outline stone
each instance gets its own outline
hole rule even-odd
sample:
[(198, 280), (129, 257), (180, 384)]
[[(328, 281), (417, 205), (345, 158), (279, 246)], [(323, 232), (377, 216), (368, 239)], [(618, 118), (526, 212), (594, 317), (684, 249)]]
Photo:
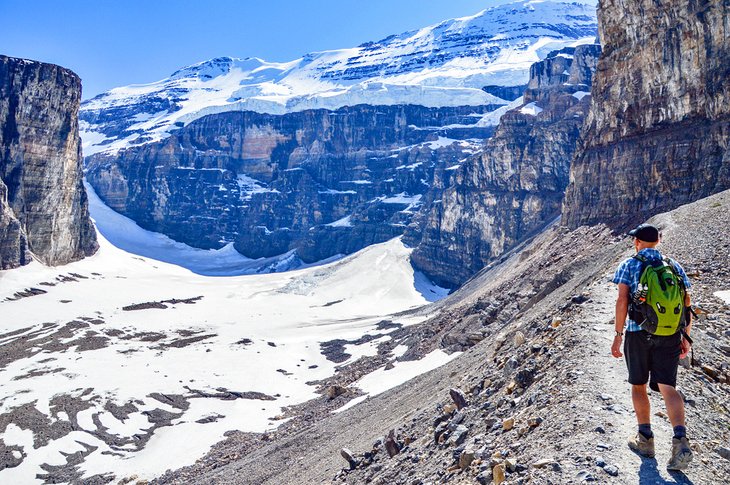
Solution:
[(545, 459), (541, 459), (534, 462), (532, 465), (535, 468), (543, 468), (551, 466), (555, 463), (556, 463), (555, 460), (546, 458)]
[(528, 419), (528, 424), (531, 428), (535, 428), (539, 426), (544, 420), (542, 417), (538, 416), (534, 417), (532, 417)]
[(586, 470), (581, 470), (581, 471), (577, 473), (576, 477), (580, 480), (586, 482), (591, 482), (596, 481), (596, 477), (588, 471)]
[(486, 471), (481, 471), (476, 477), (477, 482), (481, 485), (488, 485), (492, 483), (492, 471), (490, 470), (484, 470)]
[(517, 461), (513, 458), (509, 458), (505, 459), (504, 464), (507, 470), (511, 472), (515, 472), (517, 467)]
[(449, 392), (450, 396), (457, 408), (457, 410), (461, 410), (468, 405), (466, 398), (463, 392), (459, 389), (452, 388)]
[(449, 423), (447, 422), (442, 422), (435, 428), (434, 433), (434, 441), (437, 443), (442, 443), (441, 438), (445, 436), (445, 434), (448, 430)]
[(459, 466), (463, 471), (470, 466), (475, 459), (475, 452), (472, 448), (467, 448), (463, 451), (462, 451), (459, 457)]
[(503, 464), (498, 464), (492, 469), (492, 473), (493, 481), (494, 485), (500, 485), (505, 480), (506, 476), (505, 465)]
[(516, 347), (518, 347), (523, 345), (526, 343), (526, 339), (523, 332), (519, 331), (518, 331), (514, 333), (513, 342)]
[(397, 441), (395, 437), (395, 431), (391, 429), (384, 442), (384, 446), (390, 458), (392, 458), (396, 455), (400, 453), (401, 449), (401, 445)]
[(463, 425), (459, 425), (452, 433), (449, 439), (449, 444), (458, 446), (463, 443), (467, 436), (470, 429)]
[(458, 411), (452, 416), (448, 424), (448, 429), (453, 432), (458, 426), (458, 425), (462, 423), (465, 418), (465, 415)]
[(355, 459), (354, 455), (350, 450), (346, 448), (342, 448), (340, 452), (341, 456), (347, 461), (350, 467), (350, 469), (355, 469), (359, 463), (359, 461)]
[(598, 426), (593, 430), (596, 432), (600, 434), (605, 434), (606, 432), (605, 428), (602, 426)]
[(730, 460), (730, 448), (726, 447), (720, 447), (715, 450), (718, 455), (727, 460)]
[(514, 427), (515, 423), (515, 419), (512, 417), (507, 419), (502, 422), (502, 428), (504, 432), (509, 431)]
[(603, 457), (597, 457), (595, 461), (596, 465), (597, 466), (602, 468), (607, 465)]
[(613, 476), (615, 477), (619, 475), (619, 470), (617, 466), (613, 465), (607, 465), (603, 467), (603, 469), (608, 475)]
[(504, 367), (504, 373), (505, 375), (509, 375), (513, 373), (519, 366), (519, 360), (514, 356), (512, 356), (505, 362)]
[(335, 398), (345, 394), (349, 391), (346, 387), (339, 385), (331, 385), (326, 390), (326, 395), (329, 400), (335, 399)]

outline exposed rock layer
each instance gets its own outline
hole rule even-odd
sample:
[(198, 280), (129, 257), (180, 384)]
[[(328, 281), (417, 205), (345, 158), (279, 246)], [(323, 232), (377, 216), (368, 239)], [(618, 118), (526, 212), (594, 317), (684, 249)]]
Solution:
[(341, 253), (348, 253), (401, 234), (435, 179), (447, 182), (454, 170), (445, 170), (478, 149), (481, 142), (459, 140), (487, 137), (494, 129), (474, 126), (477, 114), (493, 110), (497, 106), (446, 108), (359, 105), (334, 111), (314, 110), (281, 115), (235, 112), (207, 116), (193, 122), (162, 141), (131, 148), (112, 155), (100, 154), (88, 158), (88, 179), (107, 205), (137, 221), (141, 226), (198, 247), (216, 248), (232, 241), (240, 252), (249, 257), (271, 256), (296, 249), (303, 260), (310, 262)]
[(87, 200), (82, 183), (81, 152), (78, 130), (78, 112), (81, 93), (81, 80), (72, 72), (58, 66), (4, 56), (0, 56), (0, 269), (13, 268), (30, 262), (30, 251), (45, 264), (64, 264), (94, 253), (97, 247), (95, 231), (89, 218)]
[(604, 50), (598, 65), (591, 106), (582, 140), (571, 170), (571, 182), (565, 197), (564, 222), (570, 226), (603, 222), (617, 228), (624, 228), (655, 213), (665, 211), (730, 187), (730, 46), (730, 4), (726, 0), (653, 2), (649, 0), (630, 2), (603, 0), (599, 10), (599, 28)]
[(405, 239), (410, 245), (418, 245), (411, 256), (416, 266), (437, 281), (448, 286), (458, 286), (488, 263), (543, 227), (559, 215), (570, 164), (579, 135), (581, 125), (589, 106), (587, 94), (600, 50), (599, 45), (585, 45), (552, 53), (545, 60), (532, 65), (530, 81), (524, 94), (524, 105), (503, 114), (494, 137), (487, 141), (483, 152), (464, 163), (458, 171), (451, 186), (433, 203), (420, 222), (423, 228), (411, 227)]

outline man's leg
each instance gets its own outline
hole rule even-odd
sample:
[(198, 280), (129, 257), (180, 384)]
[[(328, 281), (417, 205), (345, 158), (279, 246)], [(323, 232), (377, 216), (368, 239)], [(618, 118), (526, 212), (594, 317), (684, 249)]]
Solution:
[(663, 384), (658, 384), (659, 388), (664, 400), (666, 406), (669, 419), (673, 428), (677, 426), (685, 426), (685, 412), (683, 399), (675, 388), (675, 387)]
[(641, 385), (632, 385), (631, 392), (633, 405), (636, 415), (638, 424), (641, 425), (650, 423), (650, 403), (647, 391), (647, 387), (646, 383)]
[(681, 470), (686, 469), (692, 460), (692, 451), (686, 436), (684, 403), (682, 398), (675, 388), (676, 384), (678, 361), (680, 351), (679, 334), (675, 337), (668, 337), (659, 341), (663, 345), (658, 345), (652, 359), (652, 374), (657, 383), (666, 405), (668, 416), (674, 430), (671, 458), (667, 464), (667, 470)]
[(655, 456), (653, 435), (650, 425), (650, 402), (647, 393), (647, 384), (632, 384), (631, 390), (633, 406), (636, 414), (638, 425), (638, 433), (627, 441), (630, 449), (644, 456), (651, 457)]

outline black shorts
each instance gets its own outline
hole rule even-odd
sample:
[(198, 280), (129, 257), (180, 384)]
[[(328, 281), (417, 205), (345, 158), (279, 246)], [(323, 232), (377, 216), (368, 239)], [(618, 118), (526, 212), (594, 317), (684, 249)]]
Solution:
[(662, 384), (675, 387), (676, 383), (679, 358), (681, 351), (680, 347), (681, 333), (670, 336), (660, 336), (652, 335), (645, 331), (625, 332), (624, 352), (629, 374), (629, 383), (636, 385), (646, 384), (651, 376), (650, 388), (655, 391), (659, 390), (657, 384)]

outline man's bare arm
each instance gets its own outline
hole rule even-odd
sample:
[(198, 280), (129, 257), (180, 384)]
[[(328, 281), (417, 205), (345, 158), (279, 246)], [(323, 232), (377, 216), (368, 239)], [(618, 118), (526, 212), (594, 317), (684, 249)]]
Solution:
[(630, 289), (628, 285), (619, 282), (618, 287), (618, 295), (615, 308), (615, 330), (616, 332), (611, 349), (613, 356), (618, 358), (623, 356), (620, 349), (622, 340), (622, 336), (624, 329), (627, 316), (630, 297)]

